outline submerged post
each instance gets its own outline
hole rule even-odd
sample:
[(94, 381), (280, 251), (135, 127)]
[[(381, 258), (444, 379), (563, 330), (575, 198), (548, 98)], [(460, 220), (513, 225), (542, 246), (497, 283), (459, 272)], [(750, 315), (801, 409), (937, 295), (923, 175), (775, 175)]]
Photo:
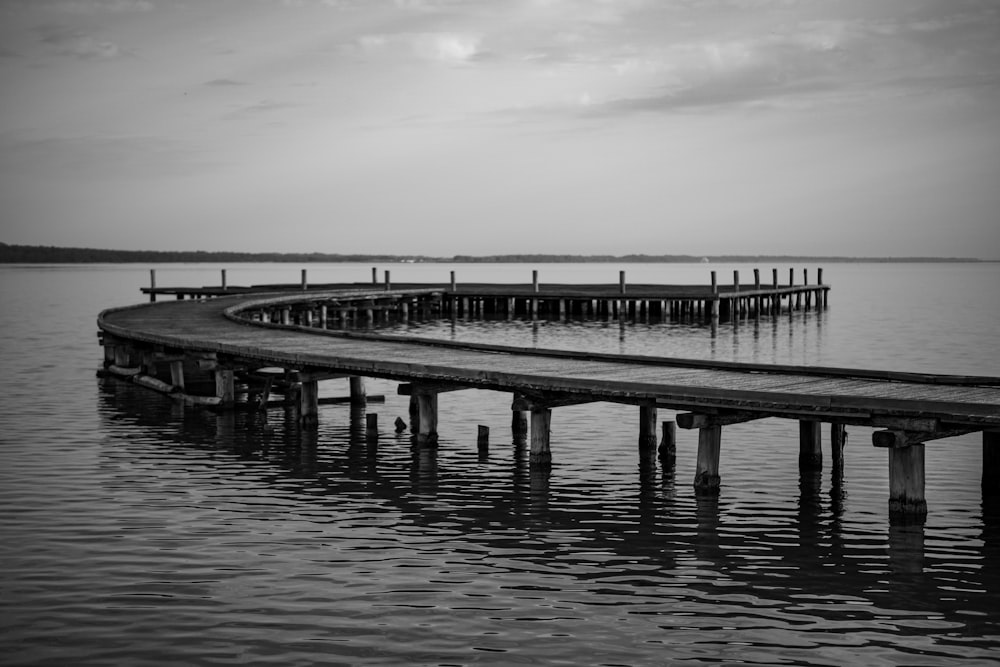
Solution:
[(925, 498), (925, 466), (924, 443), (901, 447), (889, 448), (889, 485), (890, 489), (889, 508), (890, 519), (920, 519), (927, 514), (927, 506)]
[(551, 464), (550, 437), (551, 408), (533, 406), (530, 412), (531, 416), (530, 425), (531, 430), (530, 439), (530, 462), (538, 464)]
[(314, 425), (318, 423), (318, 381), (314, 380), (309, 380), (301, 382), (299, 395), (300, 399), (300, 420), (303, 425)]
[(639, 442), (638, 442), (641, 459), (653, 459), (656, 451), (656, 444), (657, 408), (655, 402), (650, 402), (645, 404), (640, 404), (639, 427)]
[(665, 470), (674, 467), (676, 460), (676, 425), (674, 421), (664, 421), (662, 424), (662, 438), (658, 449), (658, 453), (661, 460), (661, 465)]
[(821, 428), (821, 423), (816, 421), (799, 420), (800, 443), (799, 458), (799, 470), (813, 470), (822, 469)]
[(351, 404), (356, 406), (365, 404), (367, 400), (365, 382), (363, 377), (359, 376), (351, 376), (349, 379), (350, 401)]
[(721, 426), (710, 426), (699, 429), (699, 439), (694, 486), (696, 494), (705, 495), (719, 494), (721, 480), (719, 476), (721, 448)]

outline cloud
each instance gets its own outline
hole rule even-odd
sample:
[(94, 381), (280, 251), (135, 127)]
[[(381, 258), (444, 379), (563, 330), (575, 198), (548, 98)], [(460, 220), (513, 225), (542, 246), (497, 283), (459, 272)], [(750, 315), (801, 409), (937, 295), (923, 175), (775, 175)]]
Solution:
[(421, 33), (375, 34), (364, 35), (356, 39), (352, 49), (356, 53), (365, 57), (409, 58), (415, 56), (423, 60), (452, 64), (466, 64), (483, 58), (487, 55), (481, 48), (482, 37), (477, 34), (449, 32), (427, 32)]
[(146, 0), (65, 0), (58, 2), (51, 3), (45, 6), (55, 11), (80, 14), (89, 14), (105, 12), (147, 12), (154, 9), (153, 2)]
[(212, 87), (227, 87), (249, 85), (245, 82), (226, 78), (220, 78), (207, 81), (204, 85)]
[(81, 31), (60, 26), (44, 25), (37, 29), (41, 42), (53, 48), (58, 54), (84, 59), (110, 59), (118, 57), (121, 53), (119, 46), (113, 42), (101, 39)]

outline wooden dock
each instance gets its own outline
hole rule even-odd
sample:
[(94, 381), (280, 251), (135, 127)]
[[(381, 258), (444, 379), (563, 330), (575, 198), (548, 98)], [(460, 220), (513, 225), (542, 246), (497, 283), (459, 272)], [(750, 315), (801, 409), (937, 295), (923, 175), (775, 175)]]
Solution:
[[(797, 310), (822, 309), (828, 308), (830, 286), (823, 283), (823, 271), (821, 267), (815, 272), (816, 282), (810, 285), (808, 268), (801, 271), (801, 282), (797, 283), (794, 269), (789, 270), (787, 282), (780, 282), (778, 269), (772, 269), (770, 282), (762, 282), (760, 270), (753, 269), (753, 282), (742, 282), (739, 271), (734, 271), (731, 284), (719, 282), (715, 271), (710, 272), (711, 284), (702, 285), (628, 284), (624, 270), (620, 272), (618, 285), (540, 283), (538, 272), (533, 270), (531, 283), (520, 284), (466, 283), (458, 281), (453, 270), (448, 283), (392, 283), (390, 270), (381, 280), (373, 268), (371, 283), (309, 283), (306, 270), (302, 270), (300, 284), (229, 285), (223, 269), (219, 285), (195, 287), (157, 287), (155, 271), (151, 271), (151, 285), (140, 289), (154, 302), (160, 297), (171, 296), (179, 300), (243, 294), (281, 293), (293, 290), (311, 293), (364, 290), (383, 290), (386, 294), (369, 294), (370, 307), (355, 303), (331, 310), (346, 319), (343, 326), (355, 326), (393, 319), (406, 320), (412, 303), (406, 294), (431, 293), (440, 295), (435, 301), (426, 304), (434, 316), (493, 319), (623, 319), (653, 321), (685, 321), (715, 324), (777, 315)], [(373, 322), (363, 319), (369, 310)]]
[[(532, 349), (426, 340), (341, 329), (350, 313), (363, 313), (365, 321), (378, 321), (377, 305), (406, 317), (440, 316), (464, 308), (461, 299), (470, 298), (468, 313), (475, 314), (471, 299), (494, 299), (501, 313), (509, 299), (580, 299), (591, 304), (605, 298), (619, 301), (619, 316), (633, 312), (622, 301), (648, 302), (635, 308), (652, 312), (651, 301), (666, 301), (663, 293), (643, 295), (641, 285), (615, 289), (573, 286), (558, 294), (535, 286), (466, 286), (466, 292), (446, 286), (391, 286), (387, 279), (383, 285), (339, 287), (333, 290), (260, 291), (198, 300), (185, 299), (106, 310), (97, 319), (105, 355), (103, 371), (160, 391), (193, 405), (250, 409), (268, 404), (271, 394), (280, 392), (294, 403), (304, 424), (315, 423), (318, 412), (318, 381), (350, 377), (353, 401), (364, 402), (364, 377), (398, 380), (400, 394), (411, 396), (411, 425), (417, 445), (433, 446), (438, 432), (437, 395), (445, 391), (485, 389), (512, 393), (512, 432), (530, 439), (531, 461), (538, 466), (551, 462), (550, 427), (553, 409), (566, 405), (605, 401), (638, 406), (640, 458), (673, 465), (675, 422), (657, 423), (657, 408), (679, 411), (675, 426), (700, 431), (694, 489), (701, 494), (719, 492), (722, 426), (771, 417), (799, 421), (799, 465), (803, 471), (822, 467), (821, 432), (824, 422), (829, 426), (834, 471), (842, 468), (847, 426), (874, 427), (873, 445), (888, 449), (891, 516), (909, 518), (925, 516), (924, 443), (961, 434), (983, 432), (983, 494), (1000, 495), (1000, 378), (934, 375), (850, 369), (768, 365)], [(692, 291), (692, 298), (729, 293), (717, 286), (708, 293)]]

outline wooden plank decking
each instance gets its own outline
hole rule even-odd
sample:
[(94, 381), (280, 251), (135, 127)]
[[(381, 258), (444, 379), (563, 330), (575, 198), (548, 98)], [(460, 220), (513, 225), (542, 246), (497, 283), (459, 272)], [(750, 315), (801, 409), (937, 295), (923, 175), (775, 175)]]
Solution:
[(100, 328), (120, 338), (175, 348), (224, 354), (245, 363), (326, 370), (421, 383), (449, 383), (468, 387), (525, 393), (556, 393), (589, 400), (635, 403), (652, 401), (661, 406), (685, 410), (738, 408), (775, 416), (806, 413), (822, 421), (836, 420), (875, 426), (890, 418), (937, 419), (947, 426), (975, 428), (1000, 428), (1000, 378), (978, 378), (714, 362), (557, 351), (525, 350), (511, 347), (445, 343), (370, 334), (346, 333), (290, 326), (257, 326), (225, 317), (225, 312), (261, 299), (244, 296), (146, 305), (103, 312)]

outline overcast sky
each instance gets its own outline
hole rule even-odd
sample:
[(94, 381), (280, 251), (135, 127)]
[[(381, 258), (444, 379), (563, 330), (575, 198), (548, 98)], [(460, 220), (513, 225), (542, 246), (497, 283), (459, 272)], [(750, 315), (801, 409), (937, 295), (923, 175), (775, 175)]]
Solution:
[(131, 249), (346, 252), (442, 255), (507, 253), (921, 255), (1000, 258), (1000, 0), (0, 0), (0, 242)]

